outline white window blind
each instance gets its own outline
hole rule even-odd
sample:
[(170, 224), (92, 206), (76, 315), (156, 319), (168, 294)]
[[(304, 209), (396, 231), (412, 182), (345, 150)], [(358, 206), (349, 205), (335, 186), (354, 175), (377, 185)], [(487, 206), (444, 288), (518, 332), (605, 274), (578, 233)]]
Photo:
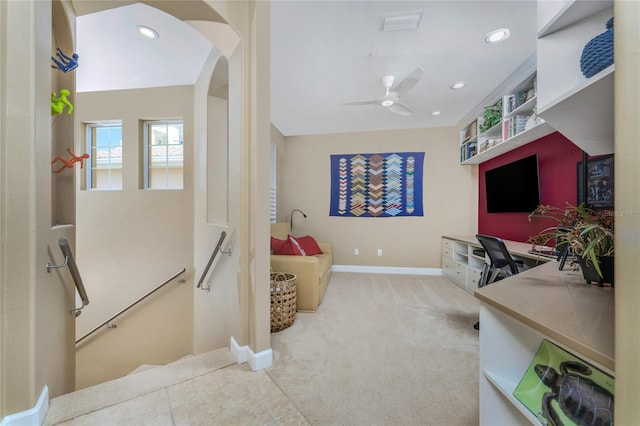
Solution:
[(270, 188), (270, 219), (271, 223), (276, 223), (277, 217), (277, 146), (273, 143), (271, 143), (271, 165)]

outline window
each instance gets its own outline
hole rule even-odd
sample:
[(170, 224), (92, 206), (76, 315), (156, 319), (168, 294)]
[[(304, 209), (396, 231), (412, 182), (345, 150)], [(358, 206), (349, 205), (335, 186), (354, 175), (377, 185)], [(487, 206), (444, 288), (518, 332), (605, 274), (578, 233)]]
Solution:
[(183, 189), (183, 159), (184, 155), (183, 134), (183, 120), (159, 120), (157, 121), (145, 121), (143, 125), (144, 149), (144, 189)]
[(89, 189), (122, 189), (122, 126), (121, 122), (102, 122), (87, 125), (87, 147), (90, 154), (90, 167), (87, 167), (86, 176), (86, 187)]
[(277, 219), (277, 146), (273, 143), (271, 143), (271, 165), (270, 188), (270, 219), (271, 223), (276, 223)]

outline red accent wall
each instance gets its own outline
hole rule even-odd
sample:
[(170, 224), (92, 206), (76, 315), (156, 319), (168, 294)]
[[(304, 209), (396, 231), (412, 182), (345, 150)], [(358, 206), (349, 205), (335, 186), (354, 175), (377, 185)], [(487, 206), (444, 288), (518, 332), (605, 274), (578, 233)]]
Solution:
[(540, 195), (540, 204), (563, 206), (568, 202), (575, 205), (577, 201), (577, 163), (582, 161), (582, 151), (560, 133), (556, 132), (479, 165), (479, 188), (478, 231), (482, 234), (493, 235), (505, 239), (525, 242), (529, 236), (537, 233), (551, 224), (537, 220), (529, 222), (527, 213), (487, 213), (484, 172), (534, 154), (538, 155)]

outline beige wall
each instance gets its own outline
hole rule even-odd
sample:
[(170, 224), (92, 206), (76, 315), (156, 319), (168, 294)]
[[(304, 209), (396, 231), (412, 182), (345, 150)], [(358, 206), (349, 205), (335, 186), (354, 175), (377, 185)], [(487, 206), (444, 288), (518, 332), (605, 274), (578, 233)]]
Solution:
[[(59, 263), (58, 247), (54, 240), (61, 234), (69, 236), (74, 247), (75, 220), (67, 218), (66, 212), (76, 213), (67, 201), (56, 205), (56, 213), (52, 215), (50, 166), (52, 130), (49, 104), (40, 100), (49, 98), (51, 90), (50, 48), (52, 44), (50, 2), (0, 2), (0, 81), (5, 89), (0, 95), (0, 149), (0, 187), (2, 202), (0, 229), (2, 249), (0, 276), (0, 417), (32, 408), (46, 384), (52, 397), (73, 389), (74, 338), (73, 325), (68, 310), (73, 304), (74, 292), (66, 275), (57, 273), (47, 274), (44, 266), (48, 261)], [(242, 38), (237, 52), (230, 60), (229, 156), (238, 160), (229, 171), (229, 189), (238, 200), (229, 206), (229, 215), (237, 218), (241, 228), (236, 230), (240, 267), (232, 267), (216, 280), (236, 289), (239, 301), (239, 326), (232, 332), (241, 345), (247, 345), (255, 353), (269, 348), (268, 233), (268, 205), (262, 193), (270, 159), (262, 154), (268, 151), (269, 127), (269, 7), (248, 2), (209, 1), (193, 2), (149, 0), (145, 2), (184, 20), (226, 20)], [(150, 315), (156, 317), (170, 311), (168, 301), (188, 295), (186, 305), (193, 304), (193, 219), (194, 215), (193, 168), (186, 177), (185, 190), (164, 194), (141, 191), (141, 199), (131, 200), (132, 183), (138, 180), (130, 169), (123, 176), (125, 188), (121, 191), (106, 191), (97, 204), (108, 211), (123, 208), (123, 202), (136, 204), (124, 208), (129, 215), (118, 213), (94, 227), (83, 221), (83, 227), (93, 233), (92, 238), (85, 234), (82, 245), (100, 249), (97, 241), (102, 238), (110, 248), (133, 253), (136, 249), (146, 254), (164, 249), (173, 254), (180, 250), (166, 245), (166, 241), (175, 241), (177, 248), (188, 248), (170, 261), (187, 266), (187, 286), (174, 285), (156, 296)], [(159, 259), (138, 265), (138, 271), (125, 277), (110, 260), (107, 265), (95, 265), (100, 273), (114, 278), (105, 283), (109, 293), (122, 292), (127, 298), (137, 287), (161, 281), (167, 275), (156, 266), (169, 267), (165, 253), (159, 253)], [(91, 302), (81, 317), (85, 320), (78, 334), (89, 328), (89, 324), (108, 310), (99, 303), (97, 292), (89, 293)], [(193, 339), (189, 331), (177, 338), (182, 322), (162, 328), (166, 341), (183, 347), (183, 341)], [(128, 333), (139, 324), (146, 328), (149, 321), (138, 321), (138, 312), (126, 317), (127, 326), (111, 331)], [(165, 226), (166, 219), (180, 223), (158, 242), (152, 229)], [(133, 272), (130, 261), (117, 251), (103, 250), (102, 254), (124, 262), (123, 271)], [(166, 114), (156, 101), (143, 105), (149, 116)], [(88, 284), (102, 278), (81, 267), (81, 273)], [(162, 223), (151, 214), (155, 207), (171, 205), (161, 212)], [(85, 211), (96, 211), (88, 202), (95, 194), (82, 196)], [(129, 342), (113, 342), (109, 344), (121, 351)], [(125, 234), (123, 228), (132, 231), (117, 245), (116, 236)], [(113, 228), (116, 235), (106, 235), (99, 226)], [(193, 95), (189, 101), (181, 110), (194, 108)], [(116, 101), (107, 97), (114, 94), (104, 93), (112, 107)], [(51, 228), (53, 222), (68, 224)], [(185, 123), (185, 128), (194, 128), (194, 123)], [(193, 166), (195, 158), (184, 159)], [(118, 108), (126, 110), (128, 105), (121, 103)], [(185, 139), (194, 138), (185, 131)]]
[[(65, 117), (60, 117), (59, 126), (52, 118), (49, 104), (41, 99), (48, 99), (57, 80), (53, 77), (50, 63), (52, 32), (52, 4), (48, 2), (1, 2), (0, 7), (0, 84), (2, 91), (0, 96), (2, 123), (0, 130), (0, 205), (0, 258), (0, 417), (33, 407), (46, 384), (50, 395), (58, 395), (72, 389), (74, 380), (73, 335), (74, 319), (68, 313), (74, 302), (73, 285), (66, 270), (57, 270), (47, 274), (47, 262), (58, 264), (63, 260), (56, 240), (62, 236), (68, 237), (73, 246), (74, 228), (71, 217), (65, 217), (66, 226), (52, 226), (58, 216), (52, 207), (56, 200), (50, 165), (57, 139), (74, 139), (65, 123)], [(61, 185), (55, 187), (55, 194), (68, 194), (66, 186), (73, 182), (73, 171), (61, 178)], [(60, 21), (58, 30), (64, 44), (70, 42), (68, 22)]]
[[(445, 235), (466, 235), (475, 233), (477, 228), (477, 195), (476, 166), (458, 166), (458, 130), (453, 128), (424, 129), (286, 137), (284, 160), (284, 201), (279, 208), (283, 221), (289, 221), (291, 209), (297, 208), (308, 214), (306, 219), (297, 213), (294, 217), (293, 235), (310, 234), (319, 240), (331, 242), (334, 250), (334, 264), (429, 268), (439, 268), (441, 263), (440, 236)], [(423, 184), (424, 217), (368, 218), (349, 218), (329, 216), (330, 190), (330, 154), (340, 154), (400, 152), (420, 151), (425, 153)], [(377, 249), (382, 249), (383, 257), (377, 256)], [(354, 248), (359, 248), (359, 256), (354, 255)]]
[(250, 44), (248, 63), (252, 64), (249, 77), (251, 130), (248, 148), (249, 155), (248, 170), (248, 227), (250, 235), (249, 242), (249, 265), (250, 281), (248, 306), (250, 307), (249, 326), (249, 343), (254, 352), (270, 351), (270, 289), (269, 285), (270, 261), (270, 217), (269, 212), (270, 198), (269, 194), (270, 184), (270, 135), (271, 131), (270, 98), (271, 75), (270, 70), (270, 2), (258, 1), (254, 5), (251, 15), (250, 36), (247, 40)]
[[(214, 73), (226, 72), (218, 67), (227, 66), (220, 60), (220, 54), (211, 54), (195, 86), (196, 139), (204, 142), (196, 145), (196, 155), (194, 237), (194, 255), (196, 280), (200, 279), (222, 232), (227, 234), (223, 242), (223, 249), (232, 251), (231, 255), (219, 254), (201, 286), (210, 290), (194, 289), (194, 325), (194, 354), (229, 346), (230, 337), (240, 332), (240, 258), (238, 247), (238, 235), (235, 231), (239, 226), (238, 214), (240, 203), (239, 180), (229, 178), (239, 172), (240, 152), (232, 147), (239, 143), (228, 139), (229, 102), (225, 99), (208, 95), (210, 83)], [(235, 116), (238, 111), (232, 111), (230, 115)]]
[[(78, 184), (77, 201), (77, 261), (91, 302), (77, 320), (76, 335), (81, 336), (185, 267), (187, 285), (173, 283), (160, 295), (137, 307), (129, 314), (115, 321), (116, 329), (102, 328), (96, 335), (80, 344), (77, 353), (77, 386), (83, 387), (126, 374), (141, 364), (163, 364), (192, 352), (193, 223), (194, 117), (193, 86), (103, 92), (78, 93), (76, 97), (76, 122), (81, 146), (86, 146), (83, 123), (115, 119), (123, 121), (123, 190), (80, 190)], [(141, 160), (140, 120), (183, 117), (184, 125), (184, 190), (141, 190), (139, 183)], [(147, 335), (144, 345), (139, 343), (142, 335)], [(167, 308), (154, 307), (155, 302)]]
[(640, 173), (638, 169), (640, 162), (640, 146), (637, 141), (640, 130), (640, 84), (638, 78), (640, 67), (640, 3), (636, 1), (624, 1), (616, 0), (614, 6), (615, 27), (616, 35), (614, 40), (616, 68), (615, 73), (615, 136), (616, 243), (615, 336), (616, 424), (625, 425), (633, 425), (640, 424), (640, 410), (637, 405), (640, 398), (640, 336), (638, 332), (640, 297), (639, 277), (640, 273), (640, 191)]

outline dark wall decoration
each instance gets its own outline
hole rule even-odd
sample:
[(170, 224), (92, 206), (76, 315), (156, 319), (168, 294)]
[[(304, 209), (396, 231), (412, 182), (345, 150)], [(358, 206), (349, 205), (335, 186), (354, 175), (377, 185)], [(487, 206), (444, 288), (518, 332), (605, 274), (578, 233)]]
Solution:
[(424, 152), (405, 152), (401, 153), (347, 154), (331, 155), (331, 194), (330, 215), (346, 217), (385, 217), (408, 216), (423, 216), (422, 193), (422, 183), (424, 156)]
[[(586, 189), (587, 197), (586, 204), (591, 207), (596, 208), (612, 208), (614, 204), (614, 159), (613, 155), (608, 155), (587, 160), (587, 184)], [(578, 204), (584, 202), (583, 188), (582, 167), (582, 161), (577, 164), (577, 179), (578, 183), (577, 188), (578, 200)]]

